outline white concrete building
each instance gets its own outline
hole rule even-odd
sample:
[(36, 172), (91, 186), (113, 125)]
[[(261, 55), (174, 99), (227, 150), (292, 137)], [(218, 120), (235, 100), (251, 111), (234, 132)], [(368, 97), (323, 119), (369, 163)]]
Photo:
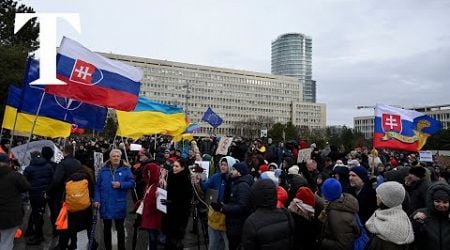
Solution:
[(198, 134), (206, 134), (212, 132), (212, 128), (209, 124), (200, 121), (204, 113), (209, 105), (224, 121), (223, 124), (213, 131), (216, 135), (240, 135), (241, 129), (236, 123), (249, 119), (271, 120), (275, 123), (279, 122), (284, 124), (290, 122), (298, 126), (307, 126), (311, 128), (326, 128), (326, 104), (314, 103), (303, 103), (302, 87), (297, 78), (239, 70), (197, 65), (145, 58), (103, 53), (104, 56), (142, 68), (144, 72), (140, 94), (156, 101), (164, 103), (183, 107), (190, 120), (199, 123), (203, 129)]

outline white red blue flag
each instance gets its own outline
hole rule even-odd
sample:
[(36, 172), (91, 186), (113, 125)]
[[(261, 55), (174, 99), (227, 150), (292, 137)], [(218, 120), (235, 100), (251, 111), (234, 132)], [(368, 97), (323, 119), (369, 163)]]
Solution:
[(108, 107), (124, 111), (130, 111), (134, 109), (137, 103), (140, 88), (140, 84), (143, 74), (142, 69), (113, 60), (92, 52), (75, 41), (68, 38), (64, 37), (59, 48), (57, 58), (57, 78), (67, 83), (67, 85), (47, 85), (46, 92), (63, 97), (69, 98), (91, 104)]
[(408, 110), (394, 107), (382, 104), (377, 104), (375, 111), (374, 131), (373, 144), (374, 148), (381, 148), (401, 150), (413, 152), (419, 151), (425, 144), (429, 136), (438, 132), (441, 128), (441, 122), (427, 115), (414, 110)]

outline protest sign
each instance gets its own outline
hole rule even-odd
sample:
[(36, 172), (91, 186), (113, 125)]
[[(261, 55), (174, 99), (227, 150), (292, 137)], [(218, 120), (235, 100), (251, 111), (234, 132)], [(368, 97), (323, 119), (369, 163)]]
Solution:
[(298, 151), (298, 155), (297, 162), (300, 163), (304, 161), (305, 161), (305, 162), (311, 158), (311, 154), (313, 150), (313, 148), (305, 148), (307, 149), (302, 149)]
[(231, 145), (233, 137), (222, 137), (219, 142), (216, 152), (216, 155), (227, 155), (229, 146)]

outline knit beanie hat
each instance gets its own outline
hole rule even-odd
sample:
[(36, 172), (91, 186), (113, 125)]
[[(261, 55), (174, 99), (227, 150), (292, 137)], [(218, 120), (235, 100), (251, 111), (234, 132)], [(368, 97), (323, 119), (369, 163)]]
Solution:
[(259, 171), (260, 169), (261, 173), (263, 173), (269, 170), (269, 169), (268, 165), (264, 165), (266, 164), (259, 166)]
[(369, 178), (368, 180), (368, 173), (366, 169), (367, 168), (365, 168), (361, 166), (357, 166), (352, 168), (351, 167), (350, 172), (354, 172), (359, 178), (362, 178), (360, 179), (364, 181), (362, 182), (368, 182)]
[(425, 168), (421, 167), (413, 167), (409, 170), (409, 174), (411, 174), (417, 176), (418, 178), (422, 178), (425, 177), (426, 172)]
[(382, 183), (380, 186), (376, 187), (376, 191), (377, 195), (384, 205), (385, 205), (390, 208), (398, 206), (402, 204), (404, 200), (405, 196), (405, 190), (402, 184), (399, 183), (395, 181), (390, 181)]
[(247, 175), (248, 173), (248, 168), (246, 164), (244, 163), (235, 163), (233, 166), (233, 168), (237, 170), (241, 175), (242, 176)]
[(269, 179), (273, 181), (276, 187), (277, 185), (278, 187), (279, 182), (278, 177), (276, 177), (274, 172), (268, 171), (266, 172), (265, 172), (261, 174), (261, 178), (262, 180), (267, 179)]
[(329, 201), (333, 201), (338, 199), (341, 197), (342, 191), (342, 187), (339, 181), (333, 178), (328, 178), (323, 184), (321, 189), (324, 198)]
[(302, 201), (303, 201), (303, 203), (307, 204), (313, 207), (315, 207), (315, 198), (313, 193), (310, 188), (306, 187), (300, 187), (297, 192), (296, 194), (296, 198)]
[(449, 201), (449, 194), (445, 191), (441, 189), (436, 191), (435, 191), (432, 196), (433, 201), (434, 200)]
[(299, 167), (296, 165), (293, 166), (288, 169), (288, 174), (299, 175)]

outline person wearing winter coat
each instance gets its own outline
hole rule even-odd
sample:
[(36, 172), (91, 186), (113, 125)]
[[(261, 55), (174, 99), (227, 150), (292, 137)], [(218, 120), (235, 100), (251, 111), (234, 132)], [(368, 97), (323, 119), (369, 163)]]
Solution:
[(226, 217), (225, 218), (227, 235), (229, 242), (229, 249), (232, 250), (237, 249), (241, 243), (242, 229), (245, 221), (250, 214), (251, 210), (250, 199), (250, 188), (253, 183), (253, 177), (249, 173), (248, 166), (244, 163), (237, 163), (232, 166), (231, 176), (233, 180), (233, 187), (230, 202), (226, 204), (218, 203), (210, 203), (214, 210), (224, 213)]
[[(52, 249), (54, 250), (73, 249), (77, 249), (77, 233), (84, 230), (87, 230), (87, 237), (89, 238), (91, 234), (93, 213), (91, 206), (90, 206), (85, 209), (76, 212), (72, 212), (68, 211), (68, 229), (59, 231), (58, 246)], [(94, 188), (95, 184), (94, 179), (94, 173), (88, 166), (82, 165), (80, 169), (76, 172), (71, 175), (66, 181), (75, 181), (88, 180), (88, 189), (90, 198), (94, 197)], [(94, 238), (92, 245), (92, 250), (97, 249), (98, 245)], [(70, 245), (68, 244), (70, 239)]]
[(368, 231), (373, 234), (372, 240), (370, 241), (369, 250), (405, 250), (410, 249), (408, 245), (414, 241), (414, 234), (412, 226), (407, 214), (402, 209), (402, 205), (406, 192), (403, 186), (399, 183), (394, 181), (386, 182), (376, 188), (378, 208), (368, 220), (365, 225)]
[(328, 203), (319, 215), (319, 219), (322, 223), (322, 230), (319, 241), (320, 249), (327, 250), (327, 249), (334, 250), (342, 249), (343, 250), (352, 249), (354, 241), (360, 232), (356, 220), (356, 214), (359, 208), (357, 199), (351, 195), (346, 193), (342, 193), (342, 188), (340, 182), (333, 178), (329, 178), (322, 184), (322, 192), (323, 196)]
[(294, 249), (299, 250), (313, 250), (318, 249), (317, 239), (320, 232), (321, 226), (320, 222), (316, 219), (315, 214), (316, 199), (311, 189), (307, 187), (301, 187), (297, 190), (295, 198), (291, 202), (288, 208), (293, 218), (295, 226), (294, 235)]
[(146, 183), (146, 186), (144, 190), (143, 199), (141, 202), (143, 202), (143, 208), (141, 221), (140, 228), (148, 231), (149, 237), (149, 250), (156, 250), (158, 241), (159, 232), (161, 228), (162, 212), (157, 209), (156, 204), (156, 192), (158, 185), (160, 173), (160, 166), (155, 163), (150, 163), (142, 167), (143, 178)]
[(162, 227), (163, 231), (166, 236), (165, 250), (183, 249), (182, 241), (184, 237), (185, 231), (190, 214), (191, 202), (193, 194), (190, 172), (187, 164), (187, 160), (180, 158), (174, 162), (172, 170), (169, 170), (167, 182), (167, 200), (162, 203), (167, 205), (167, 214), (163, 215), (163, 223)]
[(277, 203), (276, 207), (279, 208), (284, 208), (287, 203), (288, 198), (288, 194), (287, 192), (283, 187), (279, 186), (279, 178), (276, 176), (274, 172), (270, 171), (267, 171), (261, 174), (261, 180), (265, 179), (269, 179), (273, 181), (276, 186), (277, 196)]
[[(228, 203), (230, 198), (232, 186), (232, 181), (229, 175), (230, 171), (232, 167), (236, 162), (235, 158), (228, 156), (221, 158), (219, 162), (220, 166), (220, 171), (209, 178), (208, 180), (201, 182), (201, 187), (204, 193), (206, 193), (207, 189), (211, 189), (218, 190), (218, 201), (214, 202), (224, 203)], [(208, 226), (208, 230), (209, 244), (208, 249), (213, 250), (218, 249), (220, 244), (221, 239), (224, 241), (225, 249), (228, 250), (228, 239), (226, 235), (226, 232), (222, 231), (216, 230)]]
[(270, 250), (274, 249), (281, 250), (287, 250), (292, 249), (293, 242), (294, 228), (293, 220), (289, 212), (285, 209), (278, 209), (276, 206), (277, 202), (276, 185), (269, 179), (263, 179), (257, 181), (251, 188), (251, 200), (252, 206), (257, 209), (246, 219), (243, 227), (242, 244), (243, 248), (247, 250)]
[(359, 215), (361, 222), (364, 225), (366, 221), (367, 221), (377, 208), (377, 202), (376, 193), (372, 186), (369, 182), (368, 173), (365, 167), (361, 166), (355, 166), (350, 169), (349, 176), (349, 181), (352, 188), (352, 192), (349, 192), (358, 200), (359, 208), (358, 215)]
[(430, 186), (427, 193), (426, 204), (426, 208), (423, 208), (416, 211), (410, 217), (412, 221), (415, 234), (415, 245), (417, 250), (446, 250), (450, 249), (450, 211), (449, 207), (450, 187), (446, 182), (436, 182)]
[(43, 230), (44, 218), (46, 203), (46, 198), (45, 193), (47, 192), (52, 180), (53, 174), (53, 170), (50, 164), (41, 156), (40, 152), (31, 152), (31, 156), (32, 158), (29, 166), (25, 169), (23, 174), (27, 179), (31, 186), (29, 193), (30, 202), (32, 210), (31, 215), (29, 215), (33, 218), (29, 221), (33, 222), (28, 227), (34, 228), (34, 235), (26, 241), (28, 245), (38, 245), (44, 240), (43, 235)]
[(98, 175), (95, 187), (94, 207), (100, 209), (100, 216), (103, 220), (104, 230), (104, 242), (106, 250), (112, 250), (111, 233), (112, 223), (113, 219), (117, 230), (118, 246), (119, 250), (125, 250), (125, 240), (124, 221), (127, 214), (127, 194), (130, 189), (134, 188), (135, 184), (130, 168), (124, 165), (121, 159), (122, 152), (118, 149), (112, 149), (109, 155), (110, 159), (100, 171)]
[(426, 179), (426, 169), (422, 167), (413, 167), (409, 169), (409, 174), (405, 178), (405, 190), (409, 193), (410, 199), (409, 210), (410, 208), (410, 213), (418, 209), (426, 207), (427, 191), (431, 183)]
[(23, 175), (17, 172), (12, 170), (9, 164), (9, 159), (8, 155), (4, 153), (0, 153), (0, 250), (13, 250), (14, 238), (16, 231), (22, 223), (24, 212), (22, 206), (21, 194), (29, 190), (31, 186)]

